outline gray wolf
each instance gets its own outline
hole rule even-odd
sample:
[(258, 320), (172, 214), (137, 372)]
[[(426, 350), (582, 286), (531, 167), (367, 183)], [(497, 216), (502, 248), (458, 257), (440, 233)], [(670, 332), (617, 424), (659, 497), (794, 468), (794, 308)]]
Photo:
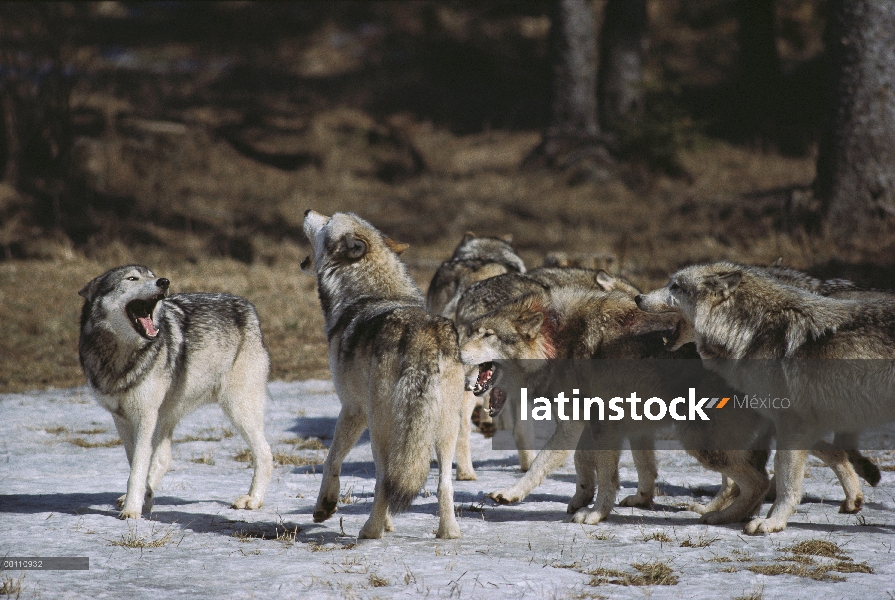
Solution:
[[(470, 325), (478, 319), (529, 294), (537, 295), (544, 304), (548, 303), (551, 291), (566, 288), (580, 288), (604, 291), (620, 290), (632, 296), (640, 293), (638, 289), (620, 277), (615, 277), (602, 270), (566, 267), (541, 267), (525, 273), (506, 273), (474, 283), (462, 295), (455, 310), (455, 321), (461, 341), (471, 336)], [(499, 417), (498, 429), (511, 429), (519, 451), (520, 471), (527, 472), (536, 454), (531, 449), (534, 434), (530, 422), (520, 422), (511, 411), (492, 410), (489, 403), (490, 396), (486, 396), (490, 411)], [(467, 381), (471, 381), (470, 376), (476, 374), (475, 369), (467, 372)]]
[(505, 273), (526, 273), (525, 263), (515, 252), (512, 246), (512, 235), (501, 238), (489, 237), (477, 237), (473, 232), (467, 232), (456, 248), (451, 258), (440, 265), (428, 287), (426, 305), (431, 312), (453, 319), (455, 314), (456, 306), (461, 296), (473, 283)]
[[(801, 485), (808, 451), (796, 448), (812, 448), (835, 422), (836, 432), (855, 433), (893, 417), (883, 405), (841, 406), (818, 378), (798, 380), (798, 365), (780, 359), (895, 359), (895, 302), (884, 295), (871, 295), (864, 299), (827, 297), (790, 283), (764, 269), (726, 262), (692, 266), (673, 274), (665, 287), (635, 299), (644, 311), (662, 314), (679, 314), (687, 323), (687, 335), (692, 336), (701, 357), (712, 365), (711, 359), (773, 359), (780, 365), (774, 372), (752, 373), (743, 361), (723, 374), (729, 381), (755, 385), (759, 378), (792, 381), (787, 391), (806, 400), (806, 407), (791, 411), (773, 411), (768, 415), (774, 422), (779, 449), (775, 457), (776, 499), (767, 517), (754, 519), (746, 527), (746, 533), (768, 533), (785, 529), (788, 519), (801, 499)], [(854, 472), (847, 460), (838, 466), (851, 480), (848, 485), (857, 486)]]
[(375, 494), (371, 515), (360, 531), (359, 538), (381, 538), (384, 531), (394, 531), (390, 514), (405, 510), (420, 491), (429, 472), (431, 451), (434, 445), (439, 468), (438, 492), (439, 516), (438, 538), (459, 538), (460, 530), (454, 514), (451, 469), (457, 439), (463, 390), (463, 369), (460, 363), (456, 331), (450, 320), (426, 312), (421, 291), (416, 286), (397, 255), (408, 247), (386, 237), (370, 224), (353, 213), (336, 213), (331, 218), (309, 210), (305, 213), (304, 230), (314, 253), (302, 262), (302, 269), (315, 272), (329, 346), (329, 362), (336, 390), (342, 405), (329, 452), (324, 464), (321, 486), (313, 516), (315, 522), (323, 522), (335, 512), (340, 490), (339, 477), (343, 460), (365, 429), (369, 428), (376, 472)]
[[(512, 236), (497, 237), (480, 237), (471, 232), (467, 232), (456, 248), (451, 258), (443, 262), (435, 273), (427, 291), (426, 306), (429, 311), (456, 321), (456, 309), (460, 298), (469, 287), (477, 282), (506, 273), (524, 273), (526, 269), (523, 261), (515, 252), (512, 246)], [(468, 392), (464, 394), (456, 454), (457, 469), (456, 476), (458, 480), (476, 480), (476, 475), (472, 464), (470, 447), (471, 417), (478, 403), (476, 397)], [(479, 423), (490, 424), (490, 417), (484, 414)]]
[[(474, 385), (479, 394), (490, 391), (493, 410), (500, 410), (507, 397), (495, 383), (500, 377), (499, 369), (506, 359), (529, 359), (532, 369), (539, 369), (536, 362), (560, 358), (596, 359), (609, 358), (663, 358), (665, 353), (660, 334), (674, 329), (678, 319), (676, 315), (651, 315), (639, 310), (631, 296), (624, 292), (569, 287), (552, 290), (548, 298), (538, 294), (529, 294), (502, 306), (472, 322), (461, 333), (461, 356), (465, 364), (480, 366)], [(575, 522), (598, 523), (610, 513), (619, 487), (618, 474), (619, 450), (579, 451), (574, 452), (578, 485), (568, 508)], [(733, 505), (718, 513), (704, 515), (704, 521), (712, 523), (729, 522), (743, 517), (751, 511), (767, 489), (767, 475), (749, 451), (730, 452), (721, 457), (693, 453), (707, 467), (729, 476), (748, 492)], [(526, 474), (512, 488), (492, 493), (488, 496), (500, 503), (520, 501), (563, 461), (583, 431), (584, 422), (558, 421), (556, 432), (537, 456)], [(638, 473), (638, 493), (621, 501), (626, 506), (648, 506), (653, 497), (656, 472), (653, 451), (639, 450), (633, 453)], [(613, 428), (603, 432), (602, 447), (620, 446), (622, 437), (643, 437), (640, 448), (648, 447), (653, 433), (647, 426), (625, 430)], [(594, 499), (594, 491), (598, 493), (593, 508), (586, 508)], [(537, 373), (530, 373), (531, 380), (537, 380)], [(513, 410), (514, 402), (506, 404)]]
[(120, 518), (139, 518), (142, 509), (151, 510), (154, 493), (170, 464), (173, 430), (181, 418), (203, 404), (217, 401), (248, 444), (253, 458), (254, 473), (249, 494), (237, 497), (233, 508), (260, 509), (272, 474), (272, 455), (263, 431), (269, 361), (256, 311), (246, 299), (218, 293), (184, 293), (168, 296), (169, 279), (157, 277), (145, 266), (130, 265), (115, 268), (89, 282), (78, 293), (85, 299), (81, 316), (79, 350), (80, 363), (97, 401), (111, 413), (131, 466), (126, 495), (119, 499)]

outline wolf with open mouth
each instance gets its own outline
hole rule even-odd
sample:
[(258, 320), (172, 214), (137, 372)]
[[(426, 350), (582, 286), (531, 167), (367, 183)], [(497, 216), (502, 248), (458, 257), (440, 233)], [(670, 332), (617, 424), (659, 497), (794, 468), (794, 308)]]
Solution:
[(212, 293), (168, 294), (170, 283), (143, 266), (131, 265), (115, 268), (89, 282), (79, 293), (85, 300), (81, 317), (79, 356), (84, 373), (98, 402), (112, 414), (131, 466), (126, 495), (119, 498), (120, 518), (138, 518), (143, 510), (151, 510), (154, 493), (170, 464), (173, 430), (181, 418), (202, 404), (217, 401), (249, 445), (254, 463), (254, 475), (249, 493), (235, 499), (233, 508), (260, 509), (272, 474), (272, 453), (263, 433), (269, 359), (255, 308), (245, 299), (231, 295)]

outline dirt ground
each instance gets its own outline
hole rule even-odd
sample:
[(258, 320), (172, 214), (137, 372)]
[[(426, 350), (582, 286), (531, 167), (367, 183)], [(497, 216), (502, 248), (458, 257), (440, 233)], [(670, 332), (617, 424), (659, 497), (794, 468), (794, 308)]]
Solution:
[[(638, 154), (596, 170), (522, 170), (519, 165), (539, 141), (547, 90), (544, 50), (549, 23), (538, 11), (484, 14), (463, 3), (340, 3), (352, 8), (321, 15), (324, 4), (255, 22), (243, 15), (247, 2), (217, 8), (217, 22), (205, 14), (180, 16), (179, 28), (165, 29), (164, 15), (153, 22), (155, 37), (135, 37), (126, 15), (94, 17), (67, 49), (75, 74), (71, 93), (73, 179), (49, 219), (39, 217), (41, 198), (0, 183), (0, 386), (0, 393), (84, 384), (76, 356), (81, 286), (107, 269), (125, 263), (143, 263), (172, 281), (172, 291), (225, 291), (245, 296), (257, 306), (273, 361), (272, 380), (328, 378), (322, 322), (313, 282), (297, 267), (309, 249), (300, 230), (304, 210), (357, 212), (394, 238), (411, 244), (404, 257), (422, 288), (468, 229), (483, 235), (513, 234), (518, 251), (532, 268), (556, 251), (625, 276), (646, 290), (663, 284), (671, 271), (693, 262), (723, 259), (762, 264), (782, 257), (786, 265), (882, 287), (894, 287), (890, 243), (881, 242), (876, 253), (844, 254), (825, 239), (811, 192), (816, 151), (810, 140), (799, 153), (775, 143), (739, 139), (723, 117), (736, 107), (724, 99), (724, 74), (734, 58), (719, 49), (734, 36), (727, 16), (681, 16), (683, 4), (652, 2), (653, 40), (647, 67), (647, 84), (678, 100), (674, 110), (660, 114), (639, 140), (672, 148), (676, 169), (664, 169)], [(780, 2), (788, 22), (802, 28), (802, 44), (780, 46), (788, 65), (807, 66), (818, 54), (819, 27), (810, 2)], [(228, 41), (226, 24), (242, 19), (256, 38)], [(278, 29), (259, 42), (269, 20), (279, 18), (295, 29), (288, 36)], [(190, 26), (207, 23), (207, 39), (197, 39)], [(818, 98), (803, 95), (806, 108)], [(674, 97), (675, 85), (689, 91)]]

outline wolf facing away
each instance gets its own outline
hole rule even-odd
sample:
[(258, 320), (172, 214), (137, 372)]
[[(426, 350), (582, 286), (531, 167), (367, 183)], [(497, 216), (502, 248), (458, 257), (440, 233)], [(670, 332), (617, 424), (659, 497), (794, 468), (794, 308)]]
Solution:
[(301, 268), (315, 272), (329, 346), (329, 362), (336, 390), (342, 405), (329, 451), (324, 465), (321, 486), (313, 516), (315, 522), (325, 521), (336, 511), (340, 488), (340, 474), (343, 460), (365, 429), (369, 428), (376, 474), (374, 500), (370, 516), (360, 531), (359, 538), (381, 538), (384, 531), (393, 531), (391, 514), (406, 509), (421, 489), (429, 472), (431, 451), (434, 446), (439, 467), (438, 499), (439, 511), (438, 538), (458, 538), (461, 534), (454, 512), (451, 472), (458, 431), (463, 389), (463, 373), (455, 328), (450, 321), (425, 311), (423, 297), (397, 255), (407, 247), (384, 236), (370, 224), (352, 213), (335, 213), (331, 218), (309, 210), (305, 213), (304, 232), (312, 246), (313, 256), (304, 260)]
[[(501, 238), (476, 236), (473, 232), (467, 232), (456, 248), (451, 258), (443, 262), (435, 273), (427, 291), (426, 306), (429, 311), (455, 321), (458, 302), (467, 289), (475, 283), (506, 273), (524, 273), (526, 269), (523, 260), (513, 251), (512, 236), (508, 235)], [(470, 446), (471, 418), (476, 406), (480, 405), (473, 394), (468, 391), (464, 394), (456, 454), (457, 469), (456, 480), (473, 480), (477, 479), (472, 463)], [(490, 418), (485, 412), (480, 423), (490, 423)]]
[(126, 495), (119, 498), (120, 518), (138, 518), (143, 510), (151, 510), (154, 493), (170, 465), (173, 431), (180, 419), (203, 404), (217, 401), (248, 444), (253, 458), (254, 473), (249, 494), (236, 498), (233, 508), (260, 509), (272, 474), (272, 453), (263, 433), (269, 361), (256, 311), (246, 299), (225, 294), (207, 293), (184, 293), (168, 296), (169, 279), (157, 277), (145, 266), (130, 265), (115, 268), (89, 282), (79, 293), (84, 299), (80, 328), (79, 355), (83, 371), (98, 402), (111, 413), (131, 466)]
[(515, 252), (512, 245), (512, 236), (505, 236), (501, 238), (489, 237), (479, 237), (468, 231), (456, 248), (451, 258), (443, 262), (435, 273), (427, 291), (426, 304), (429, 311), (451, 319), (454, 319), (457, 303), (464, 292), (474, 283), (505, 273), (526, 273), (525, 263)]
[[(729, 262), (718, 263), (692, 266), (674, 273), (665, 287), (637, 298), (638, 305), (644, 310), (656, 313), (673, 313), (684, 317), (702, 359), (895, 359), (895, 300), (874, 294), (863, 299), (825, 297), (786, 282), (763, 269)], [(838, 404), (830, 392), (820, 389), (815, 381), (803, 380), (786, 390), (807, 399), (812, 391), (819, 400), (806, 408), (769, 412), (768, 416), (774, 421), (779, 448), (775, 457), (776, 499), (767, 517), (754, 519), (746, 527), (746, 533), (766, 533), (783, 530), (800, 499), (805, 462), (809, 449), (830, 429), (847, 433), (855, 433), (891, 418), (891, 408), (882, 405), (846, 406)], [(756, 381), (744, 364), (738, 373), (735, 366), (722, 373), (728, 380), (742, 378), (751, 385)], [(766, 378), (776, 376), (785, 381), (798, 373), (798, 365), (790, 362), (786, 367), (780, 362), (781, 373), (766, 374)], [(852, 484), (857, 484), (851, 465), (846, 461), (841, 470), (851, 472)]]

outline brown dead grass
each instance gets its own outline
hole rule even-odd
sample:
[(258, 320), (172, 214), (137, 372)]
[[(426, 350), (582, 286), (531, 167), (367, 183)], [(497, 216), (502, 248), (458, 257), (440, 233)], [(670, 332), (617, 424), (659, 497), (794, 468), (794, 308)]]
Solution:
[(631, 565), (638, 573), (632, 573), (610, 569), (597, 569), (584, 572), (593, 577), (588, 585), (596, 586), (608, 584), (627, 586), (678, 585), (679, 580), (668, 565), (662, 562), (654, 562), (652, 563), (635, 563)]

